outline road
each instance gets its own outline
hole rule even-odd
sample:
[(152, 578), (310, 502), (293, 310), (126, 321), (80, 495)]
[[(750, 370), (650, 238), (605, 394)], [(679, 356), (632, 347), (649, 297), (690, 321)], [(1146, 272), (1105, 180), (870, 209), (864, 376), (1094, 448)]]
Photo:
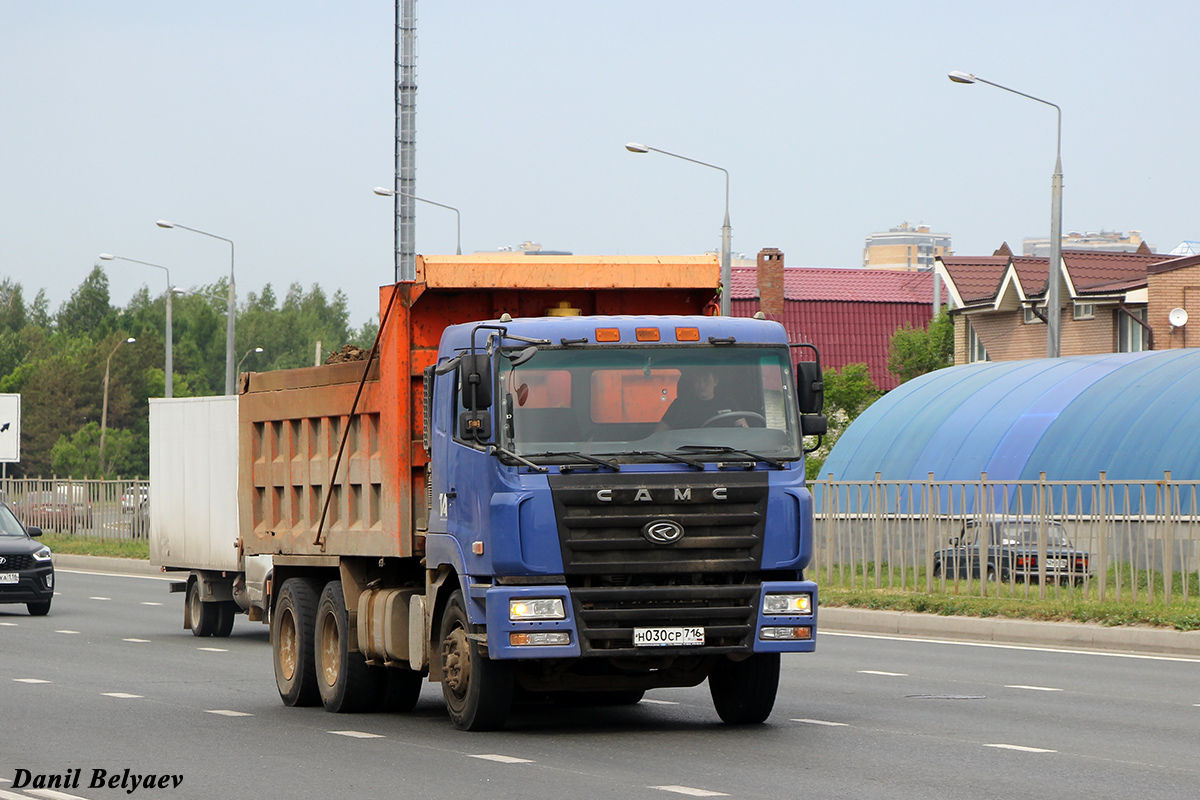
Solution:
[[(199, 639), (182, 629), (182, 599), (155, 578), (60, 571), (54, 608), (46, 618), (29, 618), (21, 606), (0, 606), (0, 800), (138, 797), (179, 798), (393, 796), (520, 798), (660, 798), (687, 796), (908, 798), (1195, 797), (1199, 786), (1200, 659), (904, 639), (855, 634), (825, 634), (815, 655), (786, 658), (779, 700), (768, 725), (729, 728), (718, 723), (705, 688), (653, 691), (636, 707), (597, 709), (518, 708), (506, 731), (484, 734), (457, 733), (444, 715), (438, 687), (428, 685), (415, 711), (407, 715), (331, 715), (320, 709), (285, 709), (275, 693), (266, 627), (240, 619), (229, 639)], [(130, 775), (181, 776), (177, 788), (90, 788), (95, 769), (121, 777)], [(79, 768), (79, 785), (49, 793), (13, 785), (23, 773), (60, 775)]]

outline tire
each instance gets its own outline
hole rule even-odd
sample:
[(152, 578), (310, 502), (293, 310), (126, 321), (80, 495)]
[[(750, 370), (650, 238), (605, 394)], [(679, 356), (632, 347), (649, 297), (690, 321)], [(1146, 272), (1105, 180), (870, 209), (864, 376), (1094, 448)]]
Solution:
[(185, 608), (192, 634), (197, 637), (211, 637), (218, 628), (219, 604), (202, 602), (200, 595), (200, 582), (194, 579), (188, 582)]
[(413, 710), (419, 699), (424, 683), (424, 675), (420, 672), (403, 668), (372, 667), (373, 670), (381, 670), (383, 674), (379, 678), (379, 707), (382, 711), (405, 713)]
[(381, 682), (385, 676), (367, 666), (365, 656), (360, 652), (349, 652), (349, 621), (341, 581), (335, 580), (326, 584), (317, 606), (314, 635), (316, 679), (321, 701), (327, 711), (335, 713), (356, 713), (378, 708)]
[(48, 599), (48, 600), (37, 602), (30, 602), (26, 604), (30, 616), (44, 616), (48, 614), (50, 610), (52, 601)]
[(451, 596), (442, 614), (439, 627), (439, 654), (442, 671), (442, 692), (449, 715), (456, 728), (469, 731), (495, 730), (504, 726), (511, 708), (514, 688), (512, 664), (490, 659), (480, 647), (479, 642), (466, 638), (474, 631), (468, 619), (461, 591), (456, 590)]
[(314, 706), (321, 702), (316, 672), (313, 643), (317, 601), (316, 586), (305, 578), (289, 578), (281, 587), (276, 607), (271, 618), (271, 635), (275, 676), (280, 696), (286, 706)]
[(722, 721), (728, 724), (757, 724), (766, 720), (771, 713), (777, 692), (780, 670), (780, 653), (760, 653), (738, 662), (723, 658), (712, 668), (708, 679), (710, 691), (715, 708)]
[(236, 617), (240, 610), (236, 602), (230, 601), (219, 602), (221, 603), (211, 604), (217, 606), (216, 622), (212, 636), (223, 638), (229, 637), (233, 629)]

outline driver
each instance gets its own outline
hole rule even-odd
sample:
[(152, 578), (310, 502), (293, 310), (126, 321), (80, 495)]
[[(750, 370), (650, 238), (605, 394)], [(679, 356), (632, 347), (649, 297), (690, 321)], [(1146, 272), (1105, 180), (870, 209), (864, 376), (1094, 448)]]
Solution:
[[(677, 384), (677, 396), (667, 409), (656, 428), (657, 432), (668, 429), (699, 428), (718, 415), (739, 410), (726, 398), (717, 398), (716, 393), (718, 379), (713, 369), (708, 367), (699, 367), (684, 373)], [(734, 419), (732, 424), (748, 428), (745, 418)]]

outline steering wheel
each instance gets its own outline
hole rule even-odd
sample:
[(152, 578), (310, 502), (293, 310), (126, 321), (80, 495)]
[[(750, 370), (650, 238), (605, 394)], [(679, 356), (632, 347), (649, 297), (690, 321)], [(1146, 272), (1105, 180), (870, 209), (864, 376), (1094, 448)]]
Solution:
[[(700, 427), (705, 428), (714, 426), (714, 425), (728, 420), (739, 419), (747, 420), (748, 427), (766, 427), (766, 420), (764, 415), (753, 412), (733, 410), (735, 411), (729, 411), (721, 412), (705, 421)], [(759, 424), (752, 426), (748, 425), (750, 420), (754, 421)]]

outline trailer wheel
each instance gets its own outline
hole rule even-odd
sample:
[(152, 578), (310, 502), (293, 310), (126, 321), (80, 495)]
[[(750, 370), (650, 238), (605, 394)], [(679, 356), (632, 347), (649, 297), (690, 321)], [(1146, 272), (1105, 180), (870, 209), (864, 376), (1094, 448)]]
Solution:
[(373, 709), (379, 700), (381, 675), (367, 666), (362, 652), (349, 652), (349, 621), (341, 581), (331, 581), (325, 586), (317, 606), (315, 630), (315, 657), (318, 686), (321, 700), (326, 710), (335, 713), (350, 713)]
[(204, 603), (200, 596), (200, 585), (198, 580), (192, 579), (187, 585), (186, 608), (188, 619), (188, 624), (194, 636), (201, 637), (211, 637), (218, 628), (219, 603)]
[(757, 724), (766, 720), (772, 710), (777, 690), (780, 670), (780, 653), (758, 653), (742, 661), (722, 659), (713, 666), (708, 679), (710, 691), (716, 710), (722, 721), (728, 724)]
[(374, 667), (384, 673), (381, 677), (379, 706), (385, 711), (402, 713), (411, 711), (418, 701), (424, 684), (424, 675), (418, 671), (402, 668)]
[(235, 601), (224, 601), (223, 602), (212, 604), (217, 606), (217, 619), (214, 629), (213, 636), (223, 638), (230, 636), (234, 625), (236, 615), (239, 613), (239, 607)]
[(287, 706), (311, 706), (320, 703), (313, 644), (317, 597), (314, 585), (304, 578), (289, 578), (281, 587), (275, 611), (272, 615), (272, 643), (274, 668), (278, 690), (282, 700)]
[(451, 596), (442, 614), (439, 630), (443, 696), (451, 719), (458, 729), (473, 731), (496, 730), (505, 724), (512, 702), (514, 686), (513, 672), (510, 664), (490, 659), (477, 642), (467, 637), (474, 632), (468, 619), (461, 591), (456, 590)]

